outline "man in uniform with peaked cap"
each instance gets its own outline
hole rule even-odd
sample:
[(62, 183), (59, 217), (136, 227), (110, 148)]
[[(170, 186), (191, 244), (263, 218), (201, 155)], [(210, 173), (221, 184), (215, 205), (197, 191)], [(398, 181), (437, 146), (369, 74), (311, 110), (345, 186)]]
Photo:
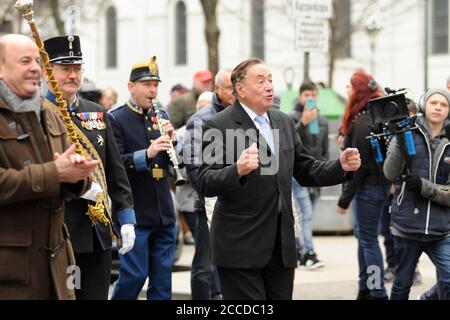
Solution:
[(128, 84), (130, 97), (126, 103), (108, 113), (114, 132), (121, 157), (128, 175), (134, 198), (137, 222), (136, 231), (136, 242), (134, 248), (126, 255), (120, 257), (121, 263), (119, 277), (113, 292), (112, 299), (136, 299), (146, 280), (149, 276), (149, 283), (147, 291), (147, 300), (168, 300), (172, 299), (171, 282), (172, 266), (176, 235), (174, 207), (167, 178), (168, 169), (170, 160), (166, 151), (171, 147), (167, 137), (161, 136), (157, 116), (163, 117), (166, 134), (171, 138), (175, 137), (173, 125), (168, 121), (168, 114), (161, 110), (155, 110), (155, 100), (157, 96), (160, 79), (155, 56), (148, 61), (133, 65)]
[[(68, 112), (74, 124), (79, 141), (93, 158), (101, 161), (100, 170), (97, 174), (97, 183), (94, 182), (92, 188), (79, 200), (71, 200), (67, 202), (65, 220), (68, 226), (73, 245), (77, 265), (81, 273), (81, 281), (76, 288), (76, 298), (82, 300), (89, 299), (104, 300), (108, 298), (111, 270), (111, 255), (112, 239), (111, 224), (100, 222), (94, 223), (87, 214), (88, 210), (92, 210), (101, 191), (112, 204), (113, 221), (120, 226), (120, 233), (122, 246), (118, 253), (124, 254), (133, 248), (135, 235), (134, 230), (135, 218), (133, 201), (130, 186), (117, 148), (112, 129), (105, 111), (100, 105), (79, 97), (78, 92), (81, 84), (83, 60), (79, 37), (74, 35), (56, 37), (43, 41), (54, 71), (54, 76), (67, 103)], [(45, 93), (46, 103), (58, 111), (55, 93), (49, 90)], [(44, 69), (44, 77), (51, 89), (48, 72)], [(108, 207), (103, 214), (108, 215)]]

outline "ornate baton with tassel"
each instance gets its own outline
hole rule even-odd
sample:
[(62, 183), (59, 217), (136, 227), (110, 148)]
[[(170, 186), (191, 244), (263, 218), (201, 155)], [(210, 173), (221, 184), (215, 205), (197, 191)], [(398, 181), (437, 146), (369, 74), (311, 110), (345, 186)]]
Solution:
[[(39, 50), (40, 55), (43, 60), (43, 67), (48, 73), (51, 90), (54, 92), (58, 106), (56, 111), (62, 120), (68, 132), (68, 136), (70, 143), (75, 144), (77, 153), (86, 157), (92, 156), (80, 141), (83, 134), (71, 119), (67, 109), (67, 103), (64, 98), (54, 77), (54, 71), (49, 62), (49, 57), (46, 51), (34, 20), (33, 4), (33, 0), (18, 0), (14, 6), (27, 21), (30, 27), (36, 44)], [(111, 237), (116, 243), (120, 244), (120, 239), (114, 228), (107, 199), (107, 186), (102, 161), (93, 173), (93, 180), (101, 185), (102, 192), (97, 193), (96, 202), (95, 206), (88, 205), (88, 214), (93, 224), (104, 223), (108, 225)], [(95, 149), (90, 151), (95, 153)]]

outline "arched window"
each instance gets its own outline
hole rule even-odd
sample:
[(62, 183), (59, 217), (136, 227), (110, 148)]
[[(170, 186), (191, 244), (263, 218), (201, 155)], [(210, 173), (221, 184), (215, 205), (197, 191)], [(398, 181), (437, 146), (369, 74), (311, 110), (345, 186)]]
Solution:
[(187, 65), (187, 29), (186, 6), (184, 1), (178, 1), (176, 5), (175, 20), (175, 65)]
[(117, 18), (116, 11), (114, 7), (109, 7), (106, 11), (106, 68), (113, 68), (117, 67)]

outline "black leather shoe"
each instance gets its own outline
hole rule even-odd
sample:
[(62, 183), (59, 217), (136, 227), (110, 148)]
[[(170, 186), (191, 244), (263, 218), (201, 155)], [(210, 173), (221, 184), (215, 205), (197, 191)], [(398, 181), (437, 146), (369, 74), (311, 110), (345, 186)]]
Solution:
[(370, 300), (371, 296), (370, 295), (370, 290), (366, 289), (362, 290), (359, 290), (356, 300)]

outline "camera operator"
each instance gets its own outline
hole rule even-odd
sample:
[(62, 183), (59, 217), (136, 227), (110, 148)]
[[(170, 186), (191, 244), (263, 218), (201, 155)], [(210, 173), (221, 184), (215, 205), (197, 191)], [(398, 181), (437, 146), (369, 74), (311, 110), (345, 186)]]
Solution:
[(391, 295), (391, 300), (404, 300), (408, 299), (416, 265), (422, 253), (426, 253), (434, 264), (440, 277), (439, 281), (442, 286), (443, 299), (450, 299), (450, 257), (448, 253), (450, 249), (450, 187), (450, 143), (445, 134), (444, 125), (449, 116), (450, 92), (445, 89), (431, 89), (425, 93), (421, 110), (423, 117), (419, 117), (415, 122), (419, 129), (412, 132), (416, 154), (410, 161), (410, 172), (404, 177), (406, 159), (405, 142), (401, 135), (390, 145), (384, 165), (384, 172), (387, 178), (397, 184), (391, 210), (391, 230), (394, 237), (397, 267)]
[[(384, 299), (388, 298), (384, 283), (384, 271), (383, 258), (378, 239), (379, 225), (384, 205), (388, 197), (389, 181), (384, 177), (382, 168), (376, 164), (373, 154), (370, 141), (366, 139), (372, 130), (372, 118), (368, 106), (368, 101), (372, 99), (382, 97), (383, 95), (373, 77), (361, 71), (356, 71), (351, 78), (349, 89), (349, 98), (342, 124), (341, 131), (344, 135), (344, 147), (358, 148), (361, 156), (361, 168), (355, 172), (351, 181), (345, 183), (337, 207), (338, 213), (345, 213), (354, 197), (354, 232), (358, 242), (359, 284), (359, 289), (357, 300)], [(380, 279), (376, 279), (376, 284), (372, 283), (374, 266), (378, 268)]]

